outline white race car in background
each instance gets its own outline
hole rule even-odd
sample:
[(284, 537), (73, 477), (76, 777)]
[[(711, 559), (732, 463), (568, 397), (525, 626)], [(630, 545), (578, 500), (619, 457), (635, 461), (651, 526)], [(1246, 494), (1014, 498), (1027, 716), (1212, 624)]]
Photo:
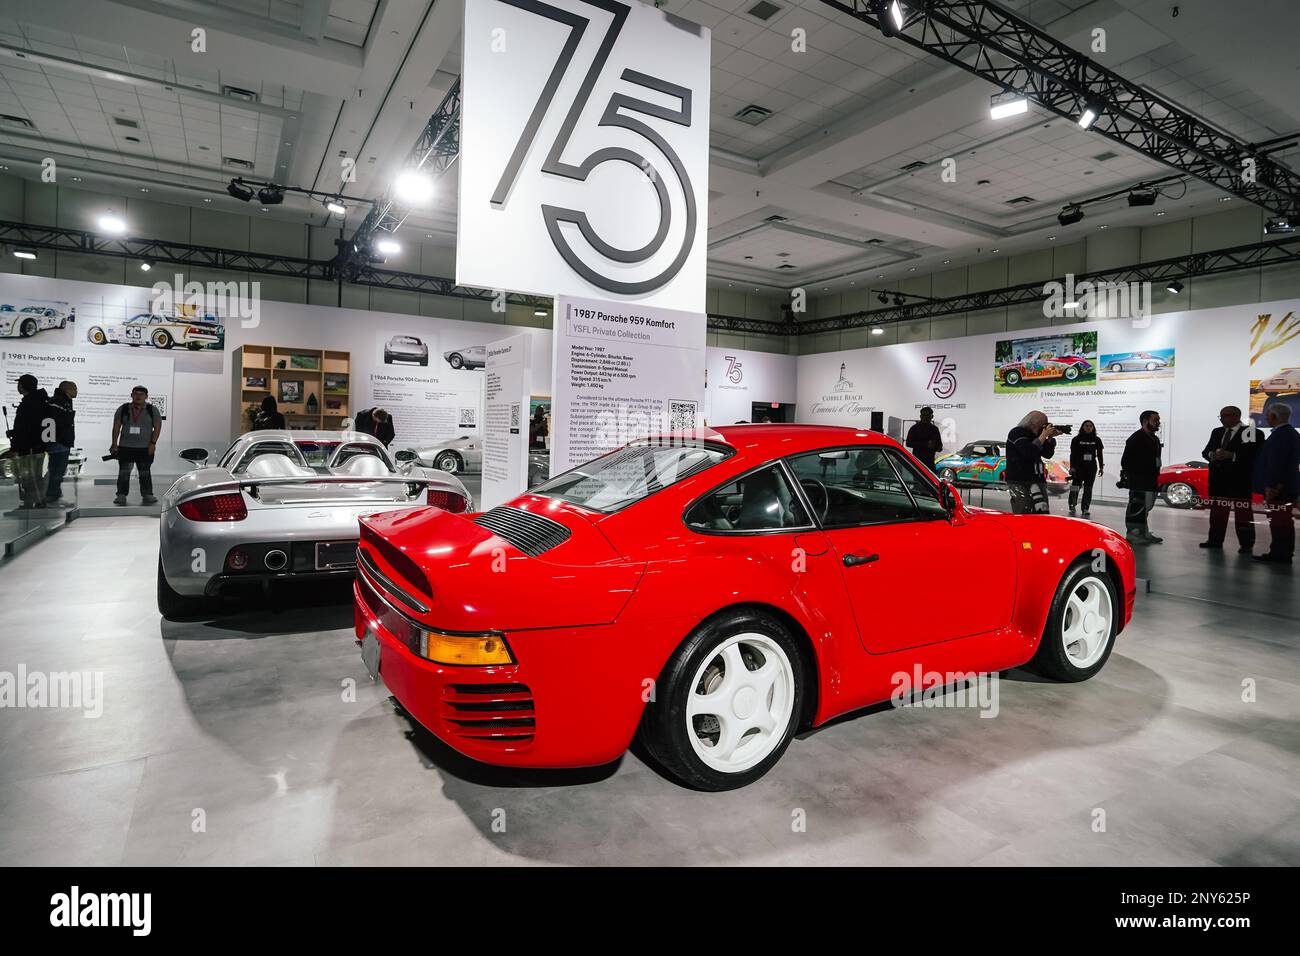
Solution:
[(1283, 369), (1275, 374), (1261, 380), (1259, 386), (1268, 398), (1272, 398), (1279, 394), (1294, 392), (1300, 392), (1300, 367), (1294, 367)]
[(213, 323), (195, 320), (191, 321), (156, 314), (142, 313), (120, 323), (106, 323), (89, 326), (86, 337), (92, 344), (99, 345), (113, 343), (134, 346), (151, 345), (156, 348), (165, 350), (181, 345), (191, 350), (200, 350), (221, 342), (221, 327)]
[(41, 306), (27, 306), (17, 310), (11, 304), (2, 304), (0, 308), (0, 337), (31, 337), (39, 331), (65, 328), (71, 316), (57, 309)]

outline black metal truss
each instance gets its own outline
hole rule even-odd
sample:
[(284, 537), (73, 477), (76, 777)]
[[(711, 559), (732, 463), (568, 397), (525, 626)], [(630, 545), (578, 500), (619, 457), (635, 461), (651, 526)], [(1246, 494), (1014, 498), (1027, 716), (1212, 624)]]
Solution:
[(885, 4), (871, 0), (822, 0), (826, 4), (1005, 89), (1014, 90), (1058, 116), (1074, 121), (1090, 106), (1099, 114), (1089, 130), (1287, 218), (1300, 215), (1300, 174), (1270, 159), (1262, 145), (1245, 143), (1217, 129), (1173, 103), (1128, 80), (1060, 42), (1038, 28), (987, 0), (900, 0), (905, 19), (902, 28), (896, 30), (891, 18), (882, 23)]
[[(1234, 272), (1250, 269), (1300, 262), (1300, 235), (1282, 239), (1169, 258), (1125, 267), (1073, 276), (1076, 287), (1082, 282), (1120, 284), (1150, 282), (1154, 284)], [(928, 319), (943, 316), (1042, 301), (1050, 296), (1042, 281), (933, 300), (801, 321), (795, 334), (806, 335)]]
[[(459, 76), (426, 124), (411, 150), (404, 168), (424, 170), (436, 180), (457, 160), (460, 150), (461, 82)], [(340, 240), (338, 252), (331, 265), (331, 270), (349, 281), (356, 281), (353, 276), (369, 271), (373, 255), (372, 244), (379, 234), (394, 234), (412, 210), (399, 201), (391, 187), (382, 198), (377, 201), (349, 240)]]

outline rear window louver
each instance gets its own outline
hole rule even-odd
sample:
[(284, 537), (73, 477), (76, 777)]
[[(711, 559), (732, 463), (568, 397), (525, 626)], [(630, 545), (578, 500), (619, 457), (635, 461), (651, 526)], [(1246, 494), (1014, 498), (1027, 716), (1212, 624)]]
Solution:
[(517, 508), (501, 506), (480, 514), (473, 522), (504, 539), (529, 556), (536, 557), (560, 545), (570, 537), (571, 531), (562, 524)]

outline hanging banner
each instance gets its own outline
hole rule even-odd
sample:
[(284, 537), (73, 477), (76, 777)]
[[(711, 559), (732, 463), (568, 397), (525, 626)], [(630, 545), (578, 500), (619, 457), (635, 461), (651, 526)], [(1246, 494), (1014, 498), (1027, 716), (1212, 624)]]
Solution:
[(599, 0), (476, 0), (465, 5), (462, 87), (461, 154), (476, 160), (459, 166), (457, 282), (488, 288), (618, 299), (692, 311), (704, 311), (710, 83), (710, 31), (647, 4)]
[(706, 342), (705, 314), (564, 297), (557, 300), (553, 376), (554, 430), (551, 436), (551, 475), (559, 474), (641, 436), (702, 427)]

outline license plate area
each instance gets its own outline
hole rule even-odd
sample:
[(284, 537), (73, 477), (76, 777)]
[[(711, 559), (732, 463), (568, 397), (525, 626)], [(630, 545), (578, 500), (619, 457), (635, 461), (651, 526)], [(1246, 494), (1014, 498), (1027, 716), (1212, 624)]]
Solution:
[(319, 571), (354, 569), (356, 564), (357, 540), (352, 540), (331, 542), (318, 542), (315, 546), (315, 569)]

